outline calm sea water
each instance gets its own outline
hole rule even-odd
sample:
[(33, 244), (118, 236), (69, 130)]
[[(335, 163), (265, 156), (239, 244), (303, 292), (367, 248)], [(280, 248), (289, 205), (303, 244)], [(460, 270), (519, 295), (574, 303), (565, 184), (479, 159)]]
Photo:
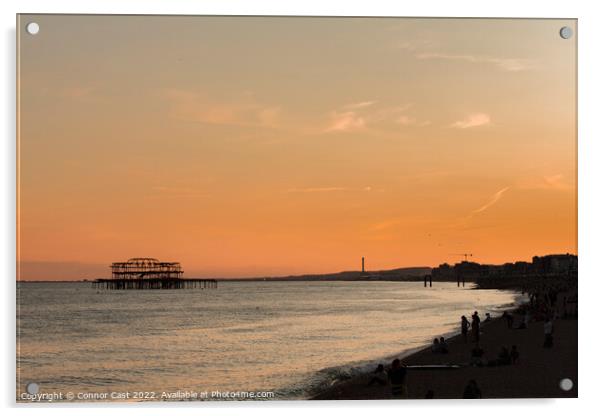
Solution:
[(453, 283), (435, 283), (433, 288), (425, 289), (420, 282), (221, 282), (218, 290), (108, 291), (92, 289), (90, 283), (19, 283), (17, 317), (17, 393), (18, 399), (29, 381), (39, 383), (41, 392), (156, 392), (156, 399), (164, 392), (203, 391), (271, 391), (280, 399), (306, 398), (315, 390), (376, 363), (424, 345), (435, 336), (457, 331), (460, 316), (476, 310), (498, 314), (517, 300), (517, 294), (495, 290), (472, 290), (458, 287)]

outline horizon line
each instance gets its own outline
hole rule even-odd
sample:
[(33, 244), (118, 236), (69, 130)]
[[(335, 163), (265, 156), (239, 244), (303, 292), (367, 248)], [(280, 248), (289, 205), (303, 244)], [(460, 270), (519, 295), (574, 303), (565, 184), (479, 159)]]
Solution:
[[(289, 278), (313, 276), (323, 276), (347, 273), (362, 273), (361, 269), (356, 270), (342, 270), (330, 272), (281, 275), (262, 276), (230, 277), (202, 276), (192, 276), (182, 278), (184, 279), (193, 279), (197, 278), (204, 279), (227, 280), (246, 280), (269, 279)], [(50, 279), (46, 280), (34, 279), (16, 279), (16, 282), (87, 282), (103, 278), (97, 277), (95, 278), (66, 279)], [(383, 272), (406, 269), (433, 269), (444, 264), (451, 264), (447, 262), (443, 262), (436, 266), (404, 266), (385, 269), (367, 270), (363, 273), (374, 273)], [(453, 264), (460, 264), (464, 262), (474, 263), (482, 265), (502, 265), (510, 263), (513, 264), (524, 260), (507, 261), (499, 264), (480, 263), (476, 261), (461, 260)], [(570, 255), (578, 257), (578, 254), (567, 252), (565, 253), (553, 253), (531, 256), (534, 257), (541, 257), (563, 255)], [(49, 262), (47, 261), (39, 261), (42, 262)]]

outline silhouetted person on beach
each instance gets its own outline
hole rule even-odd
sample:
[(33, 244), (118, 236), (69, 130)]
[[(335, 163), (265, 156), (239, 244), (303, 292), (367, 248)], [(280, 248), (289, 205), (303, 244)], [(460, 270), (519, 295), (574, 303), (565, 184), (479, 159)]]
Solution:
[(447, 343), (444, 338), (445, 337), (440, 337), (439, 340), (439, 345), (440, 353), (445, 354), (449, 353), (449, 348)]
[(463, 395), (463, 399), (478, 399), (482, 398), (481, 390), (479, 388), (475, 380), (473, 379), (474, 380), (470, 380), (465, 388)]
[(439, 339), (438, 338), (434, 338), (431, 348), (432, 353), (437, 353), (441, 352)]
[(407, 369), (401, 365), (401, 361), (399, 359), (395, 359), (392, 363), (391, 369), (389, 370), (388, 377), (391, 383), (392, 394), (393, 398), (407, 398), (407, 387), (406, 383)]
[(553, 334), (554, 330), (552, 321), (548, 318), (547, 318), (544, 324), (544, 348), (551, 348), (553, 345)]
[(387, 378), (388, 380), (387, 374), (385, 371), (384, 366), (383, 364), (379, 364), (376, 370), (374, 371), (372, 379), (369, 381), (368, 386), (370, 386), (376, 383), (382, 386), (386, 385), (387, 383)]
[(469, 342), (468, 341), (468, 333), (470, 326), (470, 324), (467, 318), (463, 315), (461, 318), (461, 332), (465, 343)]
[(477, 311), (476, 310), (472, 316), (472, 325), (471, 323), (472, 329), (472, 333), (474, 341), (477, 343), (480, 341), (480, 318)]

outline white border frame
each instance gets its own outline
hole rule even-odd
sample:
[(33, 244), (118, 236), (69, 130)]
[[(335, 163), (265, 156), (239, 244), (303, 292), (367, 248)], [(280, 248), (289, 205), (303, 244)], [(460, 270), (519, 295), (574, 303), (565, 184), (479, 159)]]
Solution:
[(4, 363), (0, 386), (0, 400), (4, 407), (9, 407), (9, 414), (42, 411), (49, 414), (81, 413), (83, 409), (72, 406), (39, 406), (19, 405), (17, 410), (14, 403), (15, 379), (15, 217), (16, 150), (15, 113), (15, 29), (16, 13), (57, 13), (242, 15), (371, 16), (575, 18), (579, 19), (579, 110), (578, 114), (579, 124), (579, 189), (578, 198), (580, 277), (584, 283), (580, 294), (579, 399), (551, 400), (491, 400), (467, 403), (463, 401), (416, 401), (400, 403), (381, 402), (310, 402), (232, 403), (214, 403), (192, 406), (154, 405), (135, 408), (122, 405), (99, 406), (87, 405), (85, 411), (91, 414), (106, 414), (106, 406), (119, 413), (161, 415), (173, 409), (190, 414), (229, 414), (243, 411), (258, 415), (287, 413), (304, 414), (309, 411), (324, 414), (343, 411), (352, 415), (365, 413), (372, 407), (381, 412), (417, 412), (421, 414), (442, 413), (449, 415), (462, 415), (467, 412), (487, 412), (488, 416), (502, 415), (519, 410), (565, 415), (570, 412), (587, 413), (595, 408), (601, 371), (599, 352), (601, 344), (598, 301), (602, 277), (597, 274), (597, 255), (600, 250), (599, 240), (602, 208), (598, 180), (602, 176), (600, 112), (600, 76), (602, 69), (598, 42), (602, 39), (602, 16), (597, 10), (595, 1), (525, 1), (423, 0), (411, 2), (376, 0), (365, 1), (273, 0), (217, 0), (213, 1), (171, 0), (89, 0), (85, 2), (72, 0), (6, 0), (0, 3), (3, 34), (4, 63), (1, 67), (4, 98), (0, 101), (2, 126), (6, 126), (1, 153), (2, 235), (0, 253), (4, 272), (2, 276), (2, 340), (0, 346)]

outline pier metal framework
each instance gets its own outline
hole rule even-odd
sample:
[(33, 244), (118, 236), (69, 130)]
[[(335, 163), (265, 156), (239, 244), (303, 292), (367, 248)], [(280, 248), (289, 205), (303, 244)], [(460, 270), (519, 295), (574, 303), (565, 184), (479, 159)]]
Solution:
[(93, 283), (93, 287), (101, 289), (184, 289), (192, 288), (211, 289), (217, 288), (217, 280), (213, 279), (187, 279), (183, 278), (183, 271), (179, 262), (162, 262), (153, 258), (132, 258), (125, 262), (116, 262), (111, 264), (112, 278), (108, 279), (96, 279)]
[(112, 275), (112, 279), (181, 279), (184, 273), (179, 262), (161, 262), (153, 258), (132, 258), (125, 262), (115, 262), (111, 264)]

